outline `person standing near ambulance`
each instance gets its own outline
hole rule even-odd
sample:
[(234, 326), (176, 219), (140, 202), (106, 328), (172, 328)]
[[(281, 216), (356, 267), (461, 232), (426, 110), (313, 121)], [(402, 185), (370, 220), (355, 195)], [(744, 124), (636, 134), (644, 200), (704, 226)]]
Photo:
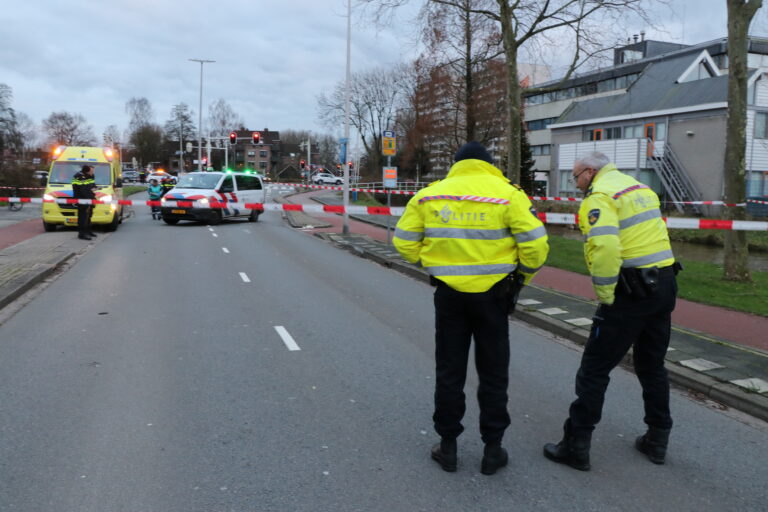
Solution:
[[(76, 173), (73, 177), (71, 184), (74, 198), (94, 200), (96, 198), (95, 191), (96, 187), (95, 183), (93, 166), (87, 165), (83, 165), (80, 172)], [(89, 240), (97, 236), (91, 229), (91, 217), (93, 209), (93, 204), (77, 204), (78, 216), (78, 239)]]
[(675, 306), (677, 287), (675, 275), (682, 268), (675, 261), (657, 195), (650, 188), (618, 170), (603, 153), (596, 152), (576, 161), (573, 169), (572, 180), (585, 195), (579, 211), (579, 226), (585, 238), (584, 253), (595, 291), (600, 303), (594, 316), (591, 330), (576, 377), (576, 399), (570, 406), (569, 416), (564, 425), (564, 435), (560, 443), (544, 445), (544, 455), (551, 460), (585, 471), (590, 469), (589, 455), (592, 431), (601, 418), (604, 397), (609, 381), (609, 375), (632, 346), (634, 368), (643, 390), (647, 433), (636, 439), (635, 447), (657, 465), (664, 463), (672, 421), (669, 406), (669, 384), (664, 362), (670, 338), (672, 312)]
[(480, 431), (485, 447), (480, 471), (488, 476), (507, 464), (508, 454), (501, 444), (504, 433), (510, 422), (507, 406), (509, 351), (509, 313), (520, 287), (528, 282), (545, 262), (548, 251), (547, 235), (544, 226), (533, 212), (527, 195), (518, 187), (511, 185), (500, 170), (495, 167), (488, 151), (479, 142), (469, 142), (460, 148), (454, 157), (455, 162), (446, 178), (421, 190), (410, 200), (402, 217), (397, 225), (393, 243), (405, 260), (423, 265), (437, 288), (434, 295), (436, 323), (436, 381), (433, 422), (441, 441), (433, 446), (431, 455), (445, 471), (455, 471), (457, 467), (457, 438), (463, 431), (462, 420), (465, 410), (464, 390), (470, 345), (475, 338), (475, 362), (479, 378)]

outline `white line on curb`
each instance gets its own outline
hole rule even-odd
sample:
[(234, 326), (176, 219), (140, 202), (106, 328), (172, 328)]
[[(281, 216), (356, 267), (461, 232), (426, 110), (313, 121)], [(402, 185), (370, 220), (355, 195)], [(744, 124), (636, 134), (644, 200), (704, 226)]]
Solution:
[(240, 272), (239, 274), (244, 283), (249, 283), (251, 282), (247, 275), (243, 272)]
[(229, 254), (230, 252), (227, 247), (222, 247), (223, 252)]
[(274, 326), (275, 329), (290, 352), (291, 351), (297, 351), (301, 350), (292, 337), (288, 332), (283, 326)]

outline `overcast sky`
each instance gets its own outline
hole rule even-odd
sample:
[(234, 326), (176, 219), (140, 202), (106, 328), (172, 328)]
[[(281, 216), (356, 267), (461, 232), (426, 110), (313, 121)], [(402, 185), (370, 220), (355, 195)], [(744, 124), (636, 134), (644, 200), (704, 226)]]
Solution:
[[(222, 97), (240, 114), (249, 129), (306, 129), (328, 131), (317, 122), (316, 96), (344, 78), (346, 51), (346, 0), (227, 0), (218, 2), (164, 0), (6, 0), (0, 12), (0, 82), (13, 88), (13, 107), (39, 123), (54, 110), (83, 114), (99, 138), (107, 126), (113, 124), (123, 131), (129, 123), (123, 107), (131, 97), (146, 97), (153, 106), (156, 123), (165, 124), (173, 104), (187, 102), (198, 115), (200, 64), (187, 60), (193, 58), (216, 60), (204, 66), (203, 115), (207, 114), (209, 104)], [(671, 0), (672, 9), (656, 8), (663, 31), (646, 28), (647, 38), (689, 43), (695, 43), (726, 36), (726, 0)], [(352, 71), (394, 64), (417, 54), (413, 36), (415, 29), (408, 16), (416, 10), (412, 8), (384, 29), (371, 28), (353, 13)], [(766, 35), (766, 15), (760, 12), (751, 32)]]

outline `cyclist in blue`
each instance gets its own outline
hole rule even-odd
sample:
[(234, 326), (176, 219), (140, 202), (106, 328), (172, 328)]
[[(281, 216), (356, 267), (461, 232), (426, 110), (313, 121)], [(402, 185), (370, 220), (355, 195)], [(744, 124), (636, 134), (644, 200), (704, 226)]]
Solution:
[[(149, 196), (149, 201), (159, 201), (164, 194), (164, 190), (157, 180), (153, 179), (147, 189)], [(152, 215), (153, 219), (161, 219), (160, 207), (158, 206), (151, 206)]]

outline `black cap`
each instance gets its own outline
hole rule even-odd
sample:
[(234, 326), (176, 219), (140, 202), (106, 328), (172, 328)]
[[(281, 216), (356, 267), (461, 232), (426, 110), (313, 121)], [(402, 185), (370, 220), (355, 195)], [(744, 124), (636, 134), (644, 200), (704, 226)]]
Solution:
[(485, 161), (493, 165), (493, 160), (491, 156), (484, 146), (478, 142), (473, 141), (465, 144), (457, 151), (454, 157), (455, 162), (468, 159), (476, 159)]

